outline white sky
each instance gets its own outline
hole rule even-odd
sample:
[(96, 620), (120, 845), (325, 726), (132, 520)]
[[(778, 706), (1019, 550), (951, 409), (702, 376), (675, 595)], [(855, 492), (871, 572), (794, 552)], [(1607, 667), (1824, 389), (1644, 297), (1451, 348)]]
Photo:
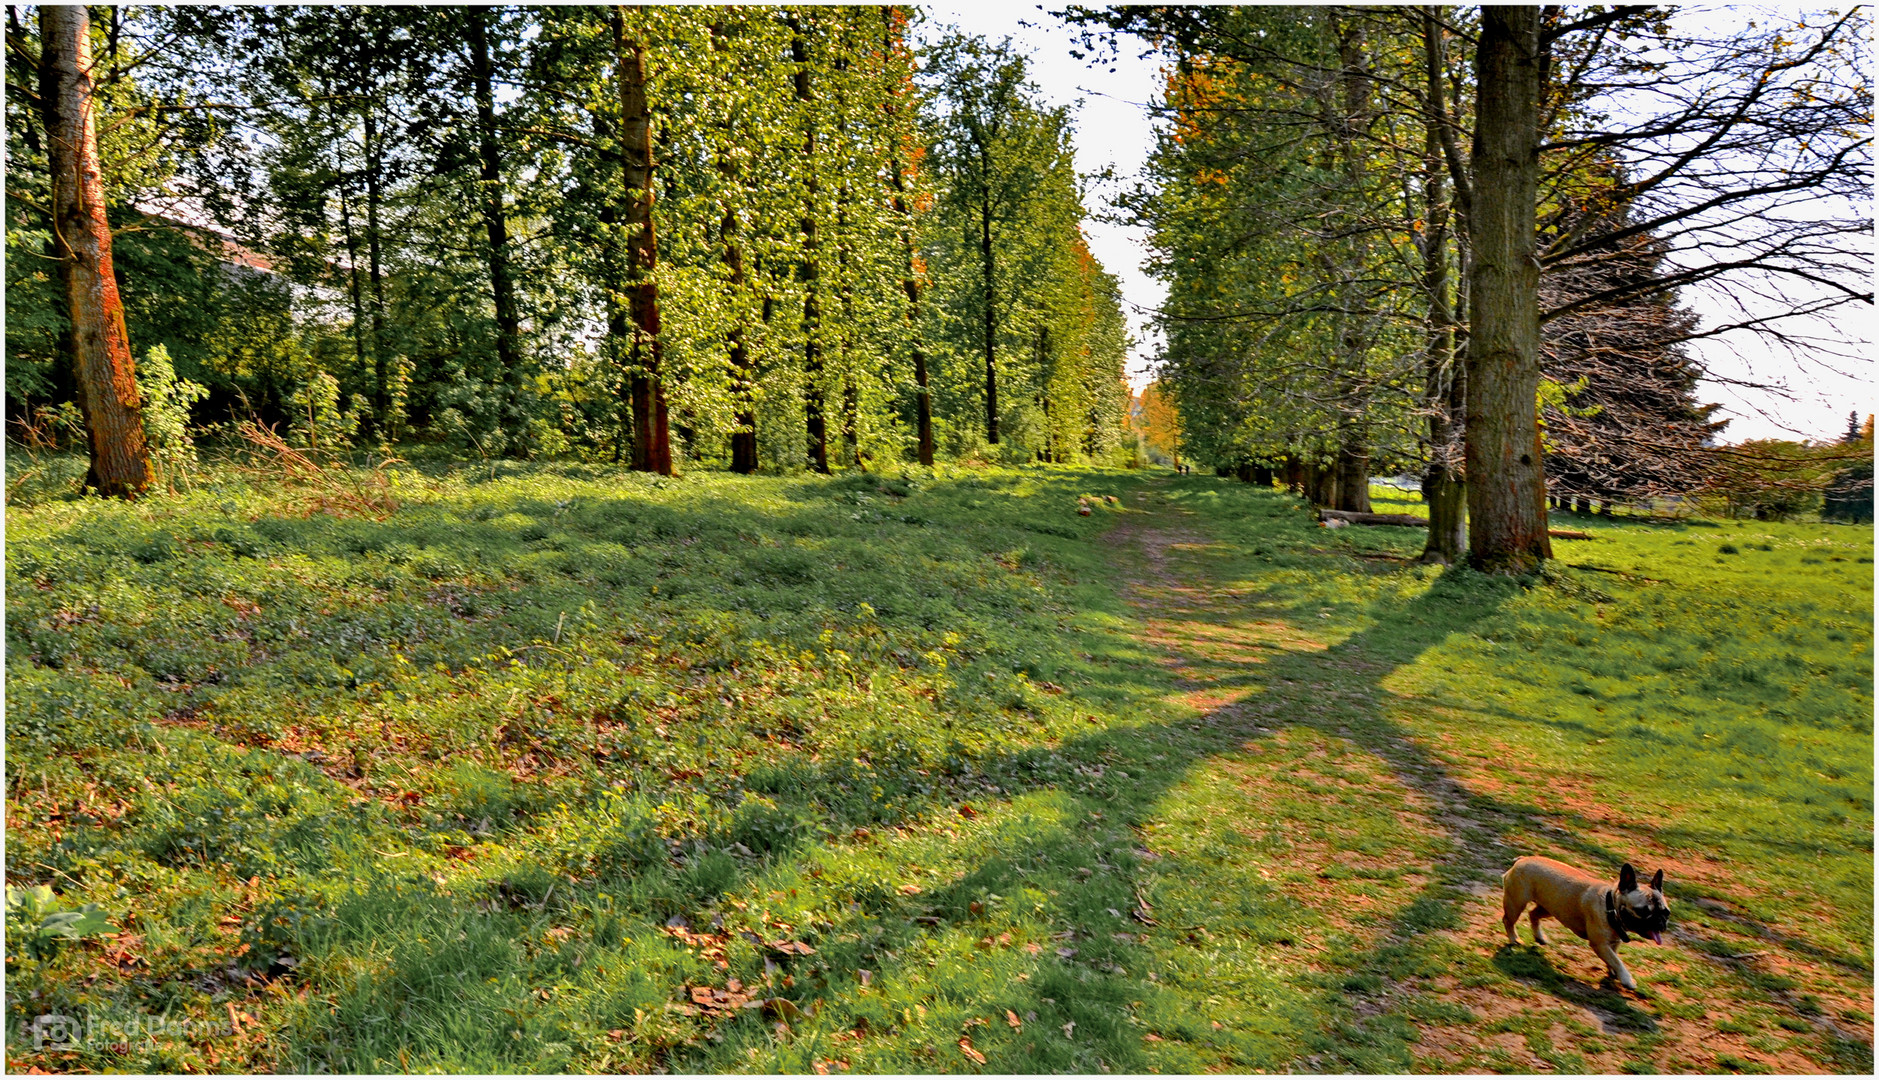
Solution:
[[(1008, 36), (1030, 57), (1030, 76), (1051, 104), (1076, 105), (1078, 168), (1087, 173), (1113, 166), (1120, 184), (1135, 181), (1153, 144), (1153, 126), (1145, 106), (1160, 91), (1159, 63), (1134, 59), (1138, 50), (1125, 46), (1116, 64), (1093, 67), (1068, 55), (1074, 36), (1040, 7), (1020, 1), (1005, 3), (959, 3), (924, 6), (927, 21), (922, 34), (935, 37), (949, 25), (996, 40)], [(1828, 364), (1798, 363), (1787, 354), (1764, 350), (1753, 340), (1738, 342), (1739, 351), (1713, 344), (1699, 347), (1698, 354), (1721, 375), (1786, 386), (1789, 396), (1705, 382), (1699, 398), (1724, 405), (1717, 417), (1732, 419), (1723, 440), (1733, 442), (1754, 438), (1833, 438), (1845, 429), (1847, 412), (1855, 409), (1863, 416), (1878, 410), (1872, 377), (1872, 317), (1870, 311), (1847, 320), (1867, 344), (1863, 360)], [(1138, 343), (1129, 360), (1129, 378), (1138, 389), (1148, 381), (1148, 367), (1162, 346), (1147, 329), (1150, 315), (1166, 298), (1166, 288), (1141, 271), (1146, 230), (1091, 221), (1085, 224), (1091, 248), (1104, 267), (1120, 278), (1125, 308)], [(1701, 314), (1709, 306), (1692, 294), (1685, 301)], [(1093, 191), (1093, 204), (1112, 192)]]
[[(1032, 3), (922, 5), (927, 18), (921, 36), (934, 40), (951, 25), (996, 41), (1007, 36), (1029, 57), (1029, 74), (1049, 104), (1075, 106), (1077, 168), (1085, 174), (1113, 166), (1120, 185), (1134, 182), (1153, 146), (1153, 125), (1144, 106), (1159, 93), (1160, 78), (1156, 61), (1138, 61), (1130, 50), (1113, 66), (1092, 67), (1070, 56), (1073, 39), (1060, 23)], [(1119, 277), (1125, 310), (1137, 344), (1127, 364), (1131, 384), (1138, 390), (1150, 380), (1147, 368), (1162, 346), (1150, 337), (1149, 318), (1166, 298), (1166, 288), (1141, 270), (1146, 229), (1111, 225), (1092, 220), (1084, 224), (1091, 250), (1107, 271)], [(1091, 213), (1099, 213), (1113, 190), (1106, 186), (1091, 193)], [(1036, 23), (1040, 28), (1022, 28), (1020, 21)]]

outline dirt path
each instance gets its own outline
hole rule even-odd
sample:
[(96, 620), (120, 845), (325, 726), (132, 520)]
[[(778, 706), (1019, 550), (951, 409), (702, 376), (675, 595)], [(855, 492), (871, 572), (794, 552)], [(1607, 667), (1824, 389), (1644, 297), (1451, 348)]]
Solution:
[[(1504, 786), (1462, 755), (1444, 753), (1441, 731), (1404, 720), (1398, 701), (1380, 682), (1398, 663), (1264, 602), (1264, 584), (1230, 579), (1234, 553), (1207, 536), (1202, 518), (1171, 503), (1165, 483), (1140, 493), (1109, 538), (1126, 573), (1121, 589), (1142, 626), (1139, 637), (1177, 677), (1178, 698), (1238, 748), (1209, 758), (1201, 768), (1237, 787), (1238, 800), (1211, 828), (1251, 835), (1255, 821), (1285, 836), (1282, 860), (1245, 864), (1245, 873), (1270, 881), (1323, 922), (1308, 958), (1278, 957), (1315, 980), (1345, 978), (1344, 1015), (1326, 1025), (1359, 1032), (1375, 1017), (1394, 1016), (1414, 1025), (1408, 1052), (1418, 1072), (1770, 1071), (1792, 1073), (1848, 1071), (1848, 1059), (1872, 1034), (1766, 979), (1737, 1001), (1717, 1002), (1709, 994), (1719, 973), (1740, 977), (1742, 970), (1671, 935), (1671, 948), (1630, 945), (1624, 955), (1646, 989), (1641, 995), (1620, 991), (1590, 949), (1554, 924), (1549, 946), (1507, 948), (1500, 927), (1500, 873), (1520, 854), (1556, 849), (1557, 821), (1506, 805)], [(1333, 1051), (1292, 1063), (1303, 1071), (1377, 1068), (1359, 1054)], [(1839, 1000), (1872, 1014), (1870, 987)], [(1286, 865), (1304, 865), (1301, 881), (1284, 878)]]

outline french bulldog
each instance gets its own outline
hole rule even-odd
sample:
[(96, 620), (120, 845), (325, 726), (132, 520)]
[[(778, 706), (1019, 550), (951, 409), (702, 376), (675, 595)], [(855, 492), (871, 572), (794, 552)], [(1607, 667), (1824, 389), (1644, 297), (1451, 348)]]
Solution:
[(1623, 988), (1636, 990), (1635, 980), (1615, 951), (1634, 933), (1660, 945), (1669, 917), (1669, 906), (1663, 894), (1664, 873), (1660, 868), (1646, 885), (1641, 885), (1633, 865), (1624, 863), (1615, 886), (1562, 862), (1539, 856), (1519, 858), (1503, 876), (1504, 923), (1509, 944), (1519, 944), (1514, 927), (1523, 913), (1528, 913), (1536, 945), (1545, 943), (1539, 920), (1550, 916), (1588, 942)]

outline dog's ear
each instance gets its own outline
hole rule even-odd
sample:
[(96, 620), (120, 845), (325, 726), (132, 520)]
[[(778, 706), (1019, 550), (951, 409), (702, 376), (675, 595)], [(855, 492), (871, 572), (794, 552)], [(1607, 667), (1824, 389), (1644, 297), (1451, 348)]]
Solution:
[(1637, 875), (1634, 867), (1627, 862), (1622, 865), (1618, 884), (1619, 890), (1624, 893), (1635, 891), (1637, 887)]
[(1661, 868), (1653, 875), (1649, 886), (1654, 890), (1661, 892), (1664, 880), (1664, 874)]

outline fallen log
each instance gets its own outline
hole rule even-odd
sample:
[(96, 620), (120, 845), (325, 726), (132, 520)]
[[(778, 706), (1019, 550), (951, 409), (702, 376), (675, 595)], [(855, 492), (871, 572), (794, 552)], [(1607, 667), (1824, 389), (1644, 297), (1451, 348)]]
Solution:
[[(1320, 508), (1318, 512), (1321, 523), (1329, 527), (1341, 527), (1349, 525), (1394, 526), (1420, 528), (1428, 528), (1428, 519), (1408, 514), (1383, 514), (1351, 512)], [(1582, 531), (1559, 529), (1548, 529), (1548, 535), (1555, 539), (1589, 540), (1595, 539), (1595, 535)]]
[(1428, 524), (1427, 519), (1407, 514), (1382, 514), (1351, 512), (1328, 509), (1319, 509), (1320, 521), (1328, 525), (1335, 521), (1342, 525), (1349, 525), (1353, 524), (1426, 528)]

